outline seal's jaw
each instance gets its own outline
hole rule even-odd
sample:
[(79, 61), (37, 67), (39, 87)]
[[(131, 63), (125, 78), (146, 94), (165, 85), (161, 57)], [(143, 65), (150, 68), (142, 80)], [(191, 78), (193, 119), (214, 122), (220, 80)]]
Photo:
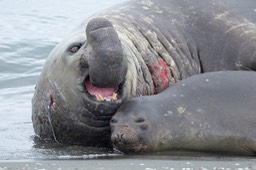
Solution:
[(131, 154), (135, 154), (142, 153), (144, 149), (145, 145), (143, 147), (143, 144), (131, 145), (116, 143), (115, 145), (114, 143), (114, 148), (119, 151), (123, 153), (131, 155)]

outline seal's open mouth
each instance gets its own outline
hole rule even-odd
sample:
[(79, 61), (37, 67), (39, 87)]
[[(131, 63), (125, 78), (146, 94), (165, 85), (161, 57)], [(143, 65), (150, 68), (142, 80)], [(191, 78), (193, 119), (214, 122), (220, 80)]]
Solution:
[(89, 95), (94, 99), (96, 98), (97, 101), (115, 101), (119, 99), (120, 99), (121, 93), (122, 85), (120, 85), (117, 87), (104, 88), (100, 88), (95, 86), (91, 83), (90, 78), (87, 78), (84, 83), (84, 85)]

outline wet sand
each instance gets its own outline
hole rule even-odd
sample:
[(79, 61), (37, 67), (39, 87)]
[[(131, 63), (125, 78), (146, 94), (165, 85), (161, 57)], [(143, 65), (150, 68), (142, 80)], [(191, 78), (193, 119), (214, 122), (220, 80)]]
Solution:
[(256, 170), (256, 157), (234, 156), (226, 155), (222, 155), (199, 153), (185, 153), (181, 152), (173, 153), (168, 152), (166, 153), (157, 153), (150, 155), (126, 155), (118, 154), (120, 155), (105, 156), (93, 154), (87, 157), (67, 157), (60, 157), (57, 159), (34, 159), (12, 160), (0, 160), (0, 170), (25, 169), (29, 169), (46, 170), (50, 169), (65, 170), (65, 169), (72, 170), (86, 170), (90, 169), (103, 170), (124, 170), (128, 169), (137, 170)]
[(63, 170), (66, 169), (74, 170), (78, 169), (85, 170), (89, 169), (106, 170), (124, 170), (128, 169), (137, 170), (174, 170), (178, 169), (185, 170), (246, 170), (256, 170), (256, 159), (240, 160), (230, 160), (226, 161), (216, 160), (190, 160), (192, 161), (186, 160), (154, 160), (146, 159), (148, 160), (140, 159), (142, 160), (136, 159), (123, 159), (119, 160), (113, 159), (115, 160), (49, 160), (33, 161), (35, 160), (27, 161), (0, 161), (0, 170), (19, 169), (53, 169)]

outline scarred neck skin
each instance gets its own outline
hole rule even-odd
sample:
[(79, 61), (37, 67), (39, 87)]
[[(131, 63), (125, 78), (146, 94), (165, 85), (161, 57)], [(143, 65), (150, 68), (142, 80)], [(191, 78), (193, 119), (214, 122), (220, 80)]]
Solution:
[[(118, 20), (114, 20), (113, 24), (117, 31), (124, 50), (127, 56), (128, 62), (128, 71), (126, 77), (127, 98), (131, 98), (135, 96), (158, 94), (160, 92), (161, 92), (178, 81), (194, 74), (198, 74), (200, 71), (200, 66), (193, 59), (187, 58), (183, 52), (186, 45), (178, 47), (175, 47), (177, 44), (173, 40), (169, 40), (158, 30), (150, 29), (146, 30), (133, 23), (124, 23), (120, 24)], [(183, 62), (179, 62), (179, 58), (184, 57)], [(186, 70), (185, 67), (191, 68)], [(175, 48), (178, 50), (172, 50)], [(187, 46), (187, 50), (189, 50)]]
[[(166, 58), (163, 58), (157, 53), (155, 48), (150, 45), (146, 36), (153, 38), (156, 38), (153, 32), (148, 32), (147, 35), (142, 35), (140, 31), (135, 27), (130, 27), (132, 34), (128, 32), (130, 30), (122, 30), (122, 33), (119, 33), (119, 36), (128, 59), (128, 65), (129, 69), (126, 76), (127, 82), (126, 80), (127, 85), (125, 86), (130, 89), (126, 89), (130, 92), (130, 98), (136, 96), (146, 95), (150, 95), (158, 93), (162, 91), (168, 87), (176, 82), (175, 75), (178, 72), (175, 63), (171, 57), (168, 58), (168, 54), (160, 43), (156, 42), (157, 47), (160, 53), (166, 57)], [(140, 41), (135, 40), (140, 38)], [(127, 34), (130, 38), (128, 40)]]

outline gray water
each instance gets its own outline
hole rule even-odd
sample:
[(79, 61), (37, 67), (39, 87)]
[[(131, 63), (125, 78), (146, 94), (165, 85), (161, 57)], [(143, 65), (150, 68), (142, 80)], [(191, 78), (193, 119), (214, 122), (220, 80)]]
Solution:
[[(33, 95), (35, 85), (47, 57), (56, 44), (69, 34), (84, 20), (92, 14), (121, 2), (125, 0), (113, 0), (109, 1), (101, 0), (45, 0), (41, 1), (35, 0), (1, 0), (0, 3), (0, 56), (0, 116), (1, 120), (0, 127), (0, 159), (19, 159), (38, 158), (65, 157), (72, 149), (67, 146), (55, 146), (51, 150), (52, 144), (44, 144), (38, 145), (33, 141), (34, 133), (31, 120), (31, 99)], [(103, 151), (91, 148), (83, 149), (74, 149), (78, 152), (88, 151), (87, 155), (91, 153), (103, 153)], [(62, 147), (66, 149), (57, 149)], [(79, 156), (79, 153), (74, 154)]]
[[(98, 159), (103, 160), (108, 159), (115, 159), (122, 163), (126, 163), (125, 161), (132, 159), (137, 161), (142, 159), (153, 160), (186, 160), (193, 161), (197, 160), (202, 161), (220, 160), (231, 161), (243, 161), (256, 162), (255, 158), (237, 157), (211, 156), (199, 154), (198, 155), (176, 154), (171, 155), (168, 153), (154, 154), (145, 156), (126, 156), (108, 149), (76, 146), (71, 146), (53, 143), (43, 143), (35, 139), (34, 133), (31, 120), (31, 99), (33, 95), (35, 85), (48, 55), (55, 45), (70, 33), (85, 19), (90, 15), (126, 0), (113, 0), (109, 1), (101, 0), (45, 0), (41, 1), (35, 0), (0, 0), (0, 21), (0, 119), (0, 166), (2, 161), (25, 160), (25, 161), (42, 160), (77, 160)], [(111, 162), (107, 162), (106, 167), (111, 166)], [(231, 164), (235, 167), (235, 162)], [(139, 167), (144, 163), (138, 164)], [(188, 162), (182, 162), (186, 165)], [(21, 167), (21, 164), (16, 165)], [(133, 165), (129, 163), (126, 165)]]

